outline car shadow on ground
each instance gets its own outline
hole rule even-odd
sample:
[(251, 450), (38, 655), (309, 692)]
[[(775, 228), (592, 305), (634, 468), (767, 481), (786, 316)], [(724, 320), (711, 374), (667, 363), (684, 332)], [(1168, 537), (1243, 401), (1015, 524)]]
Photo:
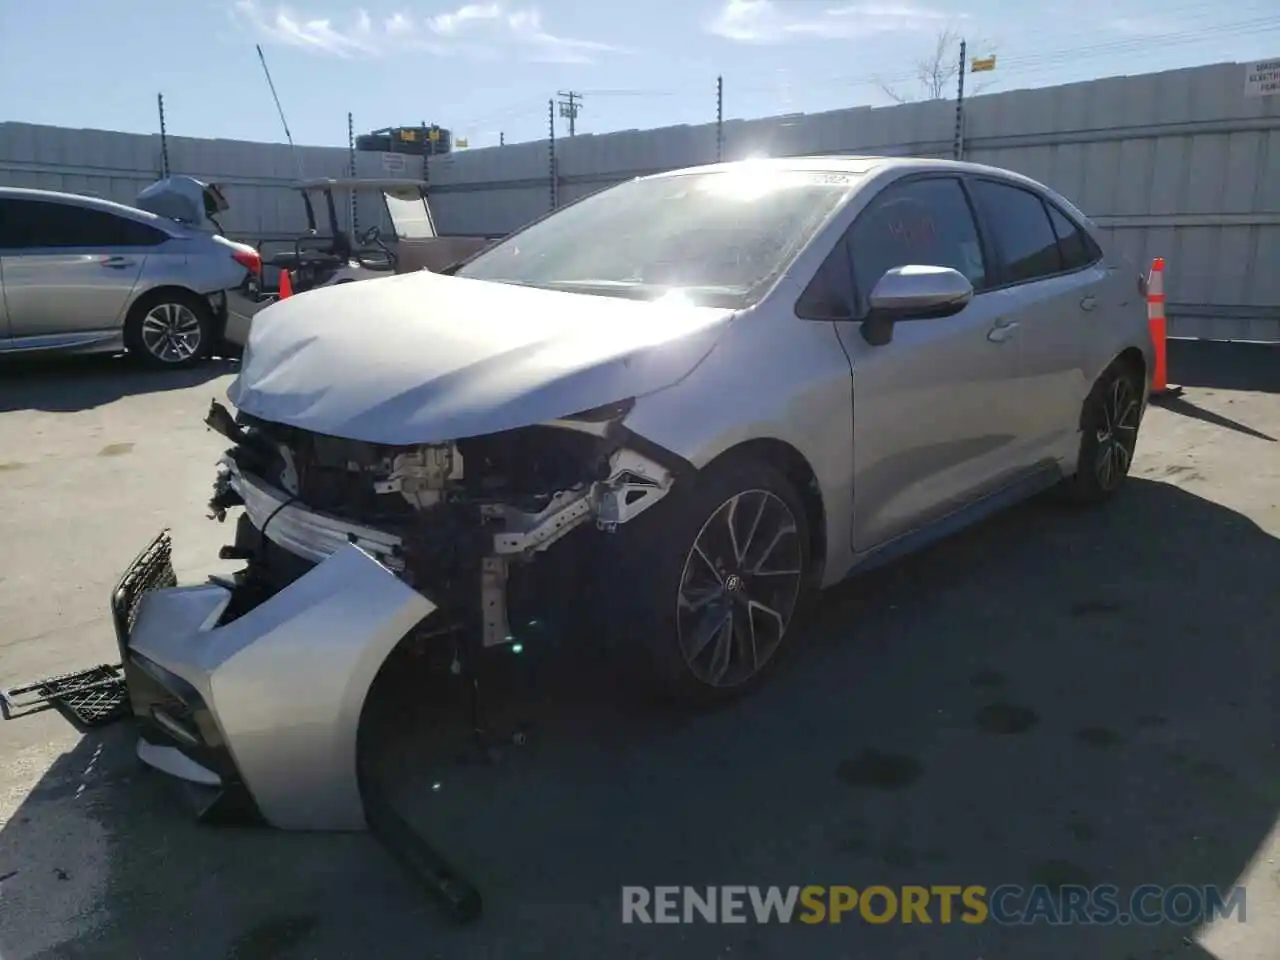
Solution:
[[(1280, 542), (1242, 515), (1169, 484), (1135, 479), (1117, 502), (1091, 513), (1035, 502), (831, 592), (809, 617), (802, 646), (753, 697), (693, 716), (641, 706), (624, 680), (584, 657), (512, 655), (485, 695), (494, 730), (527, 729), (527, 743), (472, 751), (465, 698), (444, 697), (410, 670), (396, 671), (379, 692), (394, 733), (379, 758), (380, 775), (400, 810), (479, 886), (486, 913), (473, 927), (450, 927), (369, 837), (214, 831), (186, 823), (157, 778), (135, 769), (125, 728), (87, 737), (49, 772), (0, 835), (0, 877), (7, 873), (0, 953), (7, 957), (345, 958), (377, 955), (449, 957), (860, 957), (962, 960), (1209, 958), (1189, 926), (999, 926), (870, 924), (850, 915), (840, 925), (622, 925), (622, 885), (999, 884), (1234, 885), (1275, 823), (1280, 797), (1274, 745), (1280, 612), (1273, 601)], [(63, 921), (65, 943), (36, 943)]]
[(195, 386), (236, 370), (235, 360), (216, 358), (190, 368), (170, 371), (147, 370), (123, 355), (44, 358), (0, 358), (0, 413), (27, 410), (54, 412), (73, 412), (91, 409), (131, 396), (159, 393)]

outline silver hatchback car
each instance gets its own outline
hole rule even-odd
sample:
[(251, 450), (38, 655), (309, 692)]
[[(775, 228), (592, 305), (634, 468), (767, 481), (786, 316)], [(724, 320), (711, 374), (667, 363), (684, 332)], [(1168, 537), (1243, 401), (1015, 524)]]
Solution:
[(95, 198), (48, 191), (0, 187), (0, 356), (52, 351), (78, 353), (128, 352), (151, 366), (172, 369), (199, 361), (219, 344), (226, 322), (228, 292), (262, 269), (256, 249), (211, 233), (203, 226), (227, 206), (218, 188), (181, 176), (157, 183), (140, 194), (137, 208)]
[(451, 674), (472, 672), (482, 659), (574, 623), (666, 693), (693, 699), (742, 692), (779, 659), (804, 596), (1056, 484), (1075, 500), (1098, 504), (1119, 490), (1129, 470), (1148, 395), (1153, 353), (1137, 269), (1118, 259), (1078, 209), (1045, 186), (1004, 169), (925, 159), (828, 157), (722, 164), (633, 179), (554, 212), (441, 275), (425, 271), (301, 294), (268, 307), (254, 326), (229, 398), (237, 413), (215, 402), (206, 422), (230, 439), (210, 505), (214, 517), (236, 516), (235, 544), (223, 552), (246, 562), (237, 577), (175, 588), (163, 534), (127, 573), (112, 601), (145, 761), (225, 796), (253, 797), (256, 812), (278, 827), (355, 827), (365, 822), (355, 778), (357, 729), (372, 681), (394, 650), (416, 646)]

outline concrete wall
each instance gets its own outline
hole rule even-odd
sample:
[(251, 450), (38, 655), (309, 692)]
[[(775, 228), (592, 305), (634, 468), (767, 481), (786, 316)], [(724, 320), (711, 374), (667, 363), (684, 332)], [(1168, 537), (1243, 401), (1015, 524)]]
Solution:
[[(1245, 64), (1221, 65), (976, 97), (966, 103), (964, 158), (1018, 170), (1052, 186), (1082, 205), (1126, 255), (1144, 266), (1154, 256), (1165, 256), (1171, 332), (1184, 336), (1280, 341), (1280, 96), (1245, 97)], [(954, 103), (935, 102), (725, 122), (722, 132), (726, 160), (754, 154), (791, 155), (827, 153), (950, 156), (955, 132)], [(160, 137), (3, 123), (0, 127), (0, 184), (88, 192), (128, 203), (160, 174)], [(453, 153), (430, 161), (433, 206), (442, 232), (493, 235), (508, 232), (551, 209), (550, 145), (543, 141)], [(301, 204), (287, 184), (299, 175), (295, 156), (287, 145), (170, 137), (170, 170), (225, 184), (232, 209), (222, 223), (230, 236), (253, 240), (294, 234), (305, 225)], [(556, 195), (560, 204), (635, 175), (716, 160), (716, 127), (712, 124), (561, 139), (556, 143)], [(346, 149), (303, 147), (298, 150), (306, 176), (343, 176), (349, 163)], [(360, 176), (384, 176), (380, 154), (358, 154)], [(367, 199), (358, 218), (363, 229), (374, 213)], [(418, 162), (409, 159), (403, 177), (419, 176)]]
[[(1145, 267), (1155, 255), (1165, 257), (1171, 331), (1178, 336), (1280, 340), (1280, 96), (1246, 98), (1244, 64), (1221, 65), (982, 96), (965, 104), (964, 159), (1014, 169), (1048, 184), (1081, 205), (1124, 254)], [(785, 155), (852, 153), (951, 157), (955, 130), (955, 103), (937, 101), (884, 108), (867, 108), (724, 123), (724, 159), (756, 154)], [(461, 233), (502, 234), (550, 210), (550, 145), (544, 141), (456, 153), (430, 162), (434, 209), (446, 228)], [(560, 139), (556, 144), (560, 204), (638, 174), (715, 161), (716, 127), (710, 124)]]
[[(177, 137), (167, 137), (170, 172), (224, 184), (231, 209), (220, 220), (229, 237), (251, 241), (295, 235), (307, 225), (300, 196), (287, 185), (299, 179), (299, 162), (306, 177), (348, 177), (349, 155), (345, 148), (299, 147), (296, 154), (288, 145)], [(0, 124), (0, 185), (45, 189), (93, 195), (131, 205), (140, 191), (160, 177), (162, 152), (160, 135), (142, 135), (94, 130), (70, 129), (8, 122)], [(357, 174), (366, 177), (392, 176), (383, 170), (381, 154), (357, 153)], [(360, 202), (356, 223), (364, 229), (380, 211), (370, 196)], [(421, 159), (407, 158), (406, 170), (393, 176), (416, 179), (422, 174)], [(343, 226), (349, 226), (349, 197), (341, 210)]]

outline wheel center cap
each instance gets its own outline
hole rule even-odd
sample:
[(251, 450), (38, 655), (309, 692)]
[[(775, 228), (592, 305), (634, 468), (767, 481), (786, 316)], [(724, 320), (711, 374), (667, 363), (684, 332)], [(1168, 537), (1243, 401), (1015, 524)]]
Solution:
[(725, 593), (731, 596), (743, 593), (745, 589), (745, 584), (741, 576), (736, 574), (732, 574), (725, 578), (724, 585)]

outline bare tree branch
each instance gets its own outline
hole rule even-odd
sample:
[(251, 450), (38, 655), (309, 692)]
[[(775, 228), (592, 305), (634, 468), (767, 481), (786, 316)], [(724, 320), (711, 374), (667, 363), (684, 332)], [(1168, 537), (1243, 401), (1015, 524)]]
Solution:
[[(955, 28), (947, 28), (937, 34), (933, 48), (928, 55), (915, 61), (912, 68), (912, 78), (919, 92), (913, 95), (891, 88), (883, 82), (877, 81), (882, 91), (897, 103), (913, 102), (919, 100), (950, 99), (958, 86), (958, 75), (962, 67), (959, 61), (959, 47), (963, 38)], [(998, 82), (998, 78), (989, 78), (966, 84), (970, 93), (976, 94)], [(995, 44), (979, 41), (969, 46), (971, 50), (984, 50), (983, 56), (989, 56), (995, 53)], [(962, 68), (968, 70), (968, 63)]]
[(877, 80), (877, 84), (883, 93), (898, 104), (910, 103), (912, 98), (908, 95), (900, 93), (885, 82)]

